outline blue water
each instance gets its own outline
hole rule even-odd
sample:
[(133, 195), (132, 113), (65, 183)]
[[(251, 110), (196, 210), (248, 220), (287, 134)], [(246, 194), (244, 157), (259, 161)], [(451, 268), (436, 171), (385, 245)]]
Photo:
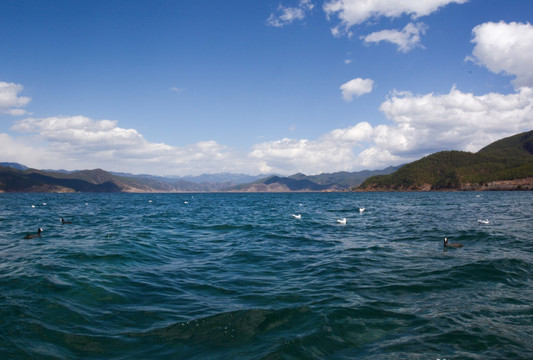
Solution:
[[(463, 359), (530, 359), (533, 351), (533, 192), (431, 192), (427, 193), (222, 194), (0, 194), (0, 359)], [(465, 245), (458, 249), (443, 249), (443, 236)], [(42, 238), (22, 239), (28, 232), (35, 233), (40, 226), (44, 229)], [(347, 218), (347, 225), (338, 225), (336, 219)], [(61, 216), (73, 224), (60, 224)], [(291, 214), (302, 214), (300, 221)], [(477, 222), (488, 218), (489, 224)]]

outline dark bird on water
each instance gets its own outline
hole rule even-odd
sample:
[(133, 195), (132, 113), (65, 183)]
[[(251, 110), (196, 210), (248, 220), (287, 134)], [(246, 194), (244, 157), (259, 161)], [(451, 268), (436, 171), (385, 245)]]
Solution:
[(69, 221), (65, 221), (64, 218), (61, 218), (62, 225), (63, 224), (71, 224), (73, 223)]
[(30, 239), (38, 237), (41, 237), (42, 229), (43, 228), (39, 228), (37, 233), (36, 234), (32, 234), (28, 233), (24, 238), (25, 239)]
[(460, 243), (449, 243), (447, 238), (444, 238), (444, 247), (448, 247), (459, 248), (464, 246)]

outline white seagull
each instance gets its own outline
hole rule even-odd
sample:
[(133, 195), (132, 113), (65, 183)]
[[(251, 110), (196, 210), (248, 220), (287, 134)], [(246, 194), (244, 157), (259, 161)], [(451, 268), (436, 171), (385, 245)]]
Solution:
[(481, 219), (477, 221), (480, 223), (483, 224), (490, 224), (490, 221), (487, 219)]
[(346, 225), (346, 218), (341, 219), (343, 220), (337, 219), (337, 223), (341, 224), (342, 225)]
[(364, 209), (366, 208), (362, 207), (360, 209), (359, 207), (359, 212), (362, 213), (366, 210)]
[(292, 214), (292, 216), (296, 219), (300, 220), (302, 217), (302, 215), (300, 214)]

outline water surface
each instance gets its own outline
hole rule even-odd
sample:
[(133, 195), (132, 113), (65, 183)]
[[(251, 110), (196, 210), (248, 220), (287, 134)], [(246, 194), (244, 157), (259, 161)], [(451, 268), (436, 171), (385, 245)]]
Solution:
[[(235, 194), (0, 194), (0, 355), (7, 359), (335, 359), (529, 359), (533, 351), (533, 269), (532, 264), (533, 192), (449, 193), (416, 193)], [(442, 237), (464, 244), (460, 249), (443, 249)], [(40, 226), (44, 230), (42, 238), (22, 239), (28, 232), (35, 233)], [(335, 220), (347, 218), (347, 225), (339, 225)], [(73, 223), (61, 225), (62, 217)], [(291, 214), (302, 214), (300, 221)], [(478, 222), (488, 218), (489, 225)]]

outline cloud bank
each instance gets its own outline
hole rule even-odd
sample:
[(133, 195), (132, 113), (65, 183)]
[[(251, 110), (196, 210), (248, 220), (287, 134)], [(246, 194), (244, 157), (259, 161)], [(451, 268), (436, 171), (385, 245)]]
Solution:
[(360, 122), (349, 128), (333, 130), (315, 140), (299, 139), (285, 139), (257, 144), (249, 155), (261, 162), (261, 167), (264, 172), (301, 172), (314, 174), (322, 172), (347, 171), (382, 168), (415, 160), (433, 152), (452, 149), (471, 151), (476, 151), (488, 144), (503, 137), (531, 129), (533, 116), (533, 88), (523, 88), (516, 94), (505, 95), (494, 93), (478, 96), (471, 93), (464, 93), (454, 88), (449, 93), (441, 95), (435, 94), (414, 95), (408, 92), (393, 92), (389, 98), (381, 104), (380, 109), (393, 124), (373, 126), (367, 122)]
[[(29, 118), (18, 121), (12, 126), (12, 130), (29, 134), (30, 138), (25, 140), (22, 144), (6, 134), (1, 134), (13, 149), (22, 148), (27, 150), (31, 146), (31, 151), (25, 151), (16, 157), (17, 161), (40, 168), (49, 167), (67, 166), (72, 169), (78, 169), (82, 163), (84, 168), (91, 167), (101, 167), (118, 171), (127, 171), (150, 172), (154, 174), (199, 174), (210, 168), (220, 171), (232, 171), (238, 169), (242, 164), (236, 160), (235, 168), (225, 168), (225, 160), (233, 156), (226, 146), (221, 145), (214, 141), (203, 141), (183, 147), (177, 147), (161, 143), (148, 142), (136, 129), (126, 129), (117, 126), (117, 121), (104, 120), (96, 121), (83, 116), (72, 116), (68, 117)], [(47, 153), (46, 158), (38, 159), (43, 165), (36, 164), (30, 153)]]
[(366, 169), (376, 169), (412, 161), (433, 152), (452, 149), (475, 151), (495, 140), (531, 129), (533, 116), (533, 88), (523, 87), (515, 93), (506, 95), (497, 93), (491, 93), (479, 96), (452, 88), (448, 94), (427, 94), (415, 95), (408, 92), (394, 92), (380, 105), (380, 110), (391, 123), (374, 126), (364, 120), (346, 128), (334, 129), (315, 139), (285, 139), (261, 142), (253, 146), (247, 154), (239, 153), (227, 146), (219, 144), (215, 141), (204, 141), (182, 147), (147, 141), (138, 131), (119, 127), (116, 121), (104, 120), (96, 121), (83, 116), (38, 118), (26, 118), (15, 123), (11, 129), (27, 137), (15, 137), (0, 133), (0, 149), (8, 161), (17, 161), (33, 167), (44, 168), (103, 168), (111, 170), (164, 175), (195, 175), (207, 172), (235, 172), (255, 174), (274, 172), (287, 175), (298, 172), (309, 174), (340, 171), (354, 171)]

